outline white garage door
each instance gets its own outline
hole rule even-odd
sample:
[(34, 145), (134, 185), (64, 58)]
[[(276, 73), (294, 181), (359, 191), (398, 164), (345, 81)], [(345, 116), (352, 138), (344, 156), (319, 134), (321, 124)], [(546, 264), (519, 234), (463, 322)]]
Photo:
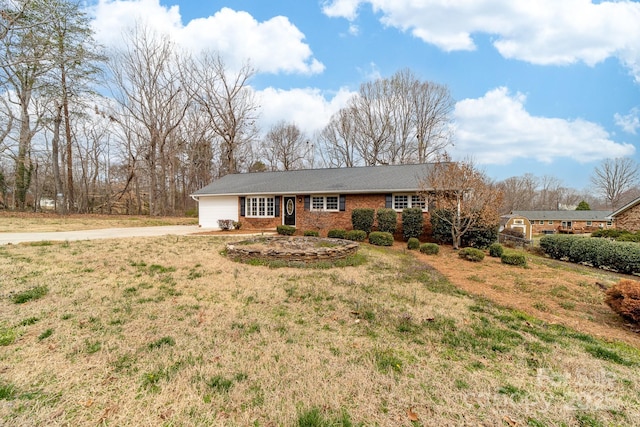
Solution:
[(219, 229), (218, 222), (219, 219), (230, 219), (238, 222), (238, 196), (201, 196), (199, 199), (199, 223), (202, 228), (212, 228)]

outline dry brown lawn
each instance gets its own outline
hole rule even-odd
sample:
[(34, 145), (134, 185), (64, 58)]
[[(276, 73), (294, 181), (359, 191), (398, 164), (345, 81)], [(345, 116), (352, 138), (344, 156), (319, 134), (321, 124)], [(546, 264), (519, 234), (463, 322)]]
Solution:
[(198, 225), (198, 218), (174, 217), (157, 217), (126, 215), (94, 215), (80, 214), (60, 215), (53, 213), (37, 213), (6, 211), (0, 209), (0, 233), (15, 232), (52, 232), (111, 228), (174, 225)]
[[(275, 268), (235, 263), (221, 254), (225, 237), (210, 236), (167, 237), (0, 246), (0, 424), (16, 426), (49, 425), (90, 426), (101, 425), (134, 426), (290, 426), (297, 425), (460, 426), (467, 425), (596, 426), (640, 424), (640, 353), (635, 336), (604, 307), (593, 275), (530, 261), (531, 269), (502, 266), (487, 258), (479, 265), (461, 261), (446, 251), (432, 258), (408, 251), (363, 245), (360, 252), (367, 260), (360, 266), (337, 268)], [(544, 278), (570, 276), (568, 280), (552, 284)], [(606, 317), (601, 334), (595, 326)], [(430, 266), (450, 277), (449, 281)]]

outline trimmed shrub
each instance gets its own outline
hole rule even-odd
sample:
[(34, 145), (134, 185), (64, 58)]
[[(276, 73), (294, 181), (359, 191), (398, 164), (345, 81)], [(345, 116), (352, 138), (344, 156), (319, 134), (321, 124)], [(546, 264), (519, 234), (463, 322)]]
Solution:
[(592, 237), (599, 237), (613, 239), (618, 239), (621, 235), (630, 234), (630, 232), (624, 230), (616, 229), (601, 229), (593, 232), (591, 234)]
[(346, 231), (347, 230), (341, 229), (331, 229), (330, 231), (329, 229), (327, 236), (328, 238), (332, 238), (345, 239)]
[(377, 226), (378, 231), (394, 234), (397, 229), (397, 213), (394, 209), (388, 208), (382, 208), (377, 210), (376, 214)]
[(572, 242), (576, 237), (568, 235), (546, 235), (540, 238), (540, 244), (541, 247), (547, 255), (554, 259), (562, 260), (563, 259), (568, 259), (570, 254), (570, 249)]
[(411, 237), (407, 242), (407, 248), (411, 250), (416, 250), (420, 248), (420, 242), (417, 238)]
[(233, 228), (236, 230), (240, 230), (242, 226), (242, 222), (238, 221), (234, 221), (233, 224)]
[(392, 234), (388, 232), (375, 231), (369, 234), (369, 243), (379, 246), (392, 246), (393, 244), (394, 238)]
[(402, 211), (402, 223), (403, 239), (406, 241), (412, 237), (419, 238), (423, 232), (424, 222), (423, 214), (421, 208), (407, 208)]
[(493, 243), (493, 244), (489, 246), (489, 255), (492, 257), (499, 258), (503, 255), (504, 251), (504, 250), (503, 246), (499, 243)]
[(366, 231), (360, 230), (350, 230), (345, 233), (345, 239), (355, 241), (362, 242), (366, 239), (367, 235)]
[(627, 320), (636, 323), (640, 323), (640, 282), (627, 279), (623, 279), (607, 290), (605, 302), (610, 306), (612, 310)]
[(485, 255), (483, 251), (476, 248), (468, 247), (459, 250), (458, 254), (460, 258), (470, 261), (475, 262), (479, 262), (483, 260)]
[(515, 252), (505, 252), (500, 257), (503, 264), (526, 267), (527, 263), (526, 258), (523, 253)]
[(599, 253), (612, 243), (607, 240), (585, 237), (582, 238), (577, 238), (573, 240), (569, 249), (569, 255), (568, 257), (571, 262), (582, 263), (596, 267), (600, 266)]
[(296, 228), (292, 226), (284, 225), (278, 225), (276, 228), (278, 234), (291, 236), (291, 235), (295, 234), (296, 230)]
[(354, 230), (361, 230), (367, 233), (370, 233), (374, 222), (374, 209), (368, 208), (357, 208), (352, 210), (352, 225)]
[(425, 243), (421, 245), (419, 249), (421, 253), (429, 255), (437, 255), (439, 252), (439, 247), (437, 244), (433, 243)]
[(314, 230), (305, 230), (303, 233), (304, 236), (311, 237), (319, 237), (319, 232)]

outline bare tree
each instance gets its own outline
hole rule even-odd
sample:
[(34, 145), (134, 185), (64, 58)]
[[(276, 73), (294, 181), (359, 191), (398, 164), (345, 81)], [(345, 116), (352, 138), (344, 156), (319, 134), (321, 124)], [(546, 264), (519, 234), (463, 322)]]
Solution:
[(402, 164), (420, 162), (427, 162), (437, 157), (453, 141), (449, 118), (455, 104), (446, 86), (419, 80), (410, 70), (401, 70), (389, 78), (380, 79), (362, 84), (359, 91), (332, 120), (322, 133), (324, 148), (335, 157), (367, 165), (386, 164)]
[[(92, 92), (90, 85), (99, 71), (99, 64), (107, 60), (98, 53), (98, 48), (93, 39), (93, 34), (88, 17), (80, 9), (80, 5), (69, 1), (59, 0), (46, 0), (49, 4), (52, 47), (52, 60), (54, 64), (52, 71), (52, 82), (53, 90), (51, 95), (54, 99), (55, 108), (52, 147), (52, 162), (57, 194), (63, 194), (65, 199), (61, 209), (75, 209), (73, 165), (72, 114), (72, 108), (77, 105), (76, 112), (86, 109), (86, 105), (82, 105), (82, 100)], [(61, 125), (64, 125), (65, 154), (66, 164), (66, 186), (63, 186), (59, 163), (59, 148)]]
[(499, 210), (502, 200), (502, 192), (481, 171), (477, 170), (472, 161), (451, 162), (447, 158), (434, 164), (422, 181), (421, 186), (423, 195), (435, 204), (435, 209), (430, 210), (430, 214), (436, 217), (450, 228), (454, 250), (460, 247), (462, 236), (479, 225), (499, 223)]
[(189, 82), (188, 89), (195, 102), (201, 106), (201, 110), (208, 120), (207, 124), (212, 130), (219, 148), (220, 160), (218, 171), (218, 176), (235, 173), (247, 168), (252, 162), (253, 143), (257, 137), (258, 131), (255, 122), (258, 117), (258, 110), (259, 106), (255, 98), (253, 90), (248, 86), (249, 80), (254, 76), (255, 71), (248, 63), (235, 72), (228, 70), (222, 59), (219, 55), (208, 52), (203, 54), (190, 62), (183, 72)]
[(161, 37), (144, 27), (138, 26), (127, 34), (126, 48), (112, 57), (109, 66), (113, 79), (114, 95), (121, 109), (121, 115), (128, 115), (132, 121), (117, 120), (122, 124), (134, 125), (128, 131), (138, 134), (136, 140), (142, 144), (139, 148), (145, 164), (148, 193), (149, 215), (165, 214), (167, 191), (167, 145), (186, 114), (189, 103), (187, 92), (182, 85), (177, 56), (172, 42), (167, 37)]
[(501, 213), (509, 213), (515, 210), (531, 210), (535, 209), (534, 201), (535, 199), (539, 180), (533, 174), (525, 174), (524, 176), (518, 177), (510, 177), (497, 184), (503, 194), (503, 205), (501, 209)]
[(620, 206), (621, 196), (638, 183), (639, 173), (639, 166), (633, 159), (625, 157), (610, 159), (605, 159), (599, 166), (595, 168), (590, 180), (596, 191), (604, 197), (608, 204), (609, 208), (613, 210)]
[(348, 109), (342, 109), (332, 116), (328, 124), (319, 134), (317, 138), (321, 147), (320, 154), (326, 167), (353, 167), (357, 165), (358, 161), (356, 157), (355, 136), (354, 137), (355, 130)]
[(271, 170), (292, 170), (305, 168), (311, 149), (310, 142), (304, 133), (294, 124), (281, 121), (273, 126), (266, 135), (261, 145), (261, 154), (268, 162)]
[(30, 187), (35, 165), (31, 155), (32, 141), (34, 136), (41, 127), (44, 113), (42, 102), (36, 102), (47, 86), (46, 75), (51, 70), (50, 49), (47, 27), (41, 28), (36, 24), (45, 22), (48, 11), (41, 2), (28, 3), (30, 9), (26, 11), (26, 2), (11, 2), (8, 9), (3, 9), (1, 16), (11, 16), (11, 24), (3, 27), (4, 35), (0, 41), (0, 58), (0, 80), (3, 84), (9, 105), (10, 114), (14, 114), (12, 105), (16, 108), (17, 136), (6, 135), (16, 141), (17, 148), (11, 153), (15, 162), (14, 173), (14, 206), (20, 210), (25, 210), (27, 194)]

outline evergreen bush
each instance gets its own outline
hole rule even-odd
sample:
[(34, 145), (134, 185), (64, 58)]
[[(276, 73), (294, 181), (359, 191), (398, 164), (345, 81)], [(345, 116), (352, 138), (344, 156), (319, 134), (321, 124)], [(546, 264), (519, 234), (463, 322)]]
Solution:
[(366, 239), (367, 235), (366, 231), (360, 230), (348, 230), (345, 235), (345, 239), (355, 241), (362, 242)]
[(388, 232), (375, 231), (369, 234), (369, 243), (379, 246), (392, 246), (393, 244), (394, 238), (392, 234)]
[(352, 226), (354, 230), (361, 230), (368, 234), (370, 233), (373, 226), (374, 220), (374, 209), (368, 208), (357, 208), (352, 210)]
[(431, 255), (437, 255), (439, 252), (439, 247), (437, 244), (433, 243), (425, 243), (420, 246), (420, 252), (424, 254)]
[(499, 258), (503, 255), (504, 251), (504, 250), (503, 246), (499, 243), (494, 243), (489, 246), (489, 255), (492, 257)]
[(410, 237), (419, 238), (423, 232), (424, 222), (423, 214), (421, 208), (407, 208), (402, 211), (402, 224), (403, 238), (406, 242)]
[(341, 229), (331, 229), (330, 231), (329, 229), (327, 236), (328, 238), (332, 238), (345, 239), (346, 231), (347, 230)]
[(459, 257), (466, 260), (474, 262), (479, 262), (483, 260), (485, 255), (483, 251), (479, 249), (471, 247), (467, 247), (459, 250), (458, 253)]
[(411, 250), (416, 250), (420, 248), (420, 242), (417, 238), (411, 237), (407, 242), (407, 248)]
[(292, 226), (284, 225), (278, 225), (276, 228), (277, 233), (281, 235), (286, 235), (290, 236), (296, 233), (296, 228)]
[(517, 252), (504, 252), (500, 257), (503, 264), (526, 267), (527, 263), (526, 258), (524, 254)]
[(387, 232), (393, 234), (397, 231), (397, 214), (395, 210), (390, 208), (382, 208), (377, 210), (376, 214), (377, 226), (377, 230), (383, 232)]
[(303, 233), (304, 236), (311, 237), (319, 237), (319, 232), (314, 230), (305, 230)]

